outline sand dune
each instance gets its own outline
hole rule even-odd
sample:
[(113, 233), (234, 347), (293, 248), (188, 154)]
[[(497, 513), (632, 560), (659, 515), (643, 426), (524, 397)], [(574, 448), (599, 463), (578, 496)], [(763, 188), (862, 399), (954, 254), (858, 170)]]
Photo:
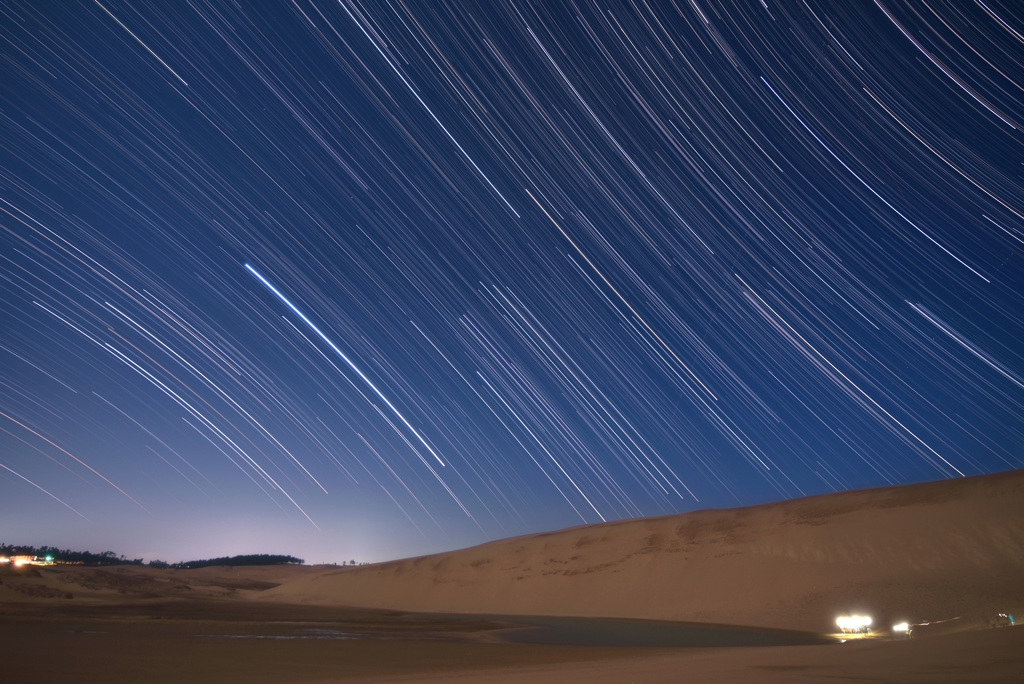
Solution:
[[(1024, 629), (981, 629), (1001, 611), (1024, 615), (1024, 475), (1023, 471), (917, 485), (847, 492), (758, 506), (616, 522), (508, 539), (447, 553), (353, 568), (285, 566), (163, 570), (134, 566), (0, 569), (0, 643), (5, 644), (5, 675), (26, 681), (65, 682), (72, 667), (75, 681), (88, 682), (370, 682), (594, 682), (825, 682), (837, 680), (887, 682), (1016, 682), (1024, 668)], [(835, 615), (850, 611), (869, 612), (883, 629), (897, 620), (933, 622), (910, 639), (876, 639), (829, 645), (695, 648), (601, 647), (502, 642), (509, 621), (396, 611), (664, 619), (833, 632)], [(64, 668), (40, 667), (60, 652)]]
[(900, 619), (915, 622), (961, 618), (956, 626), (980, 625), (1001, 611), (1024, 613), (1024, 469), (998, 474), (921, 484), (844, 492), (744, 508), (711, 510), (585, 526), (498, 541), (462, 550), (360, 567), (331, 569), (301, 575), (261, 594), (262, 600), (446, 612), (566, 615), (644, 618), (832, 631), (837, 613), (867, 611), (883, 626)]

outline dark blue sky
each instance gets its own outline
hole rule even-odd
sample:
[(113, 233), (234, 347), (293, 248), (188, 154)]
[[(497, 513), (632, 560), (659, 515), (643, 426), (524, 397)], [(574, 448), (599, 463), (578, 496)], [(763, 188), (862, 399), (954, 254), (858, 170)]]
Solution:
[(587, 522), (756, 503), (830, 491), (999, 471), (1024, 466), (1024, 114), (1024, 15), (1014, 2), (764, 2), (426, 2), (134, 3), (130, 2), (4, 2), (0, 27), (0, 222), (0, 541), (55, 545), (169, 560), (247, 553), (292, 553), (313, 562), (405, 556)]

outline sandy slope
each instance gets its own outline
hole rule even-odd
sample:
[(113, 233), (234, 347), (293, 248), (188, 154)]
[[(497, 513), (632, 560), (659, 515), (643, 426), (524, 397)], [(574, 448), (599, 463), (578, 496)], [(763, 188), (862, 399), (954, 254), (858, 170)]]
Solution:
[[(1024, 470), (982, 477), (836, 494), (747, 508), (708, 511), (582, 527), (504, 540), (454, 552), (354, 568), (284, 566), (163, 570), (134, 566), (0, 569), (0, 641), (5, 651), (5, 675), (26, 681), (66, 682), (69, 669), (79, 682), (248, 682), (269, 684), (339, 682), (477, 682), (485, 684), (580, 682), (831, 682), (1017, 682), (1024, 667), (1024, 628), (975, 630), (1000, 611), (1024, 615)], [(839, 645), (744, 648), (612, 648), (511, 644), (495, 641), (492, 621), (346, 608), (342, 606), (467, 613), (574, 615), (672, 619), (828, 631), (837, 613), (856, 609), (872, 613), (878, 622), (959, 619), (923, 628), (910, 640), (867, 640)], [(304, 637), (312, 628), (359, 635), (338, 640)], [(64, 667), (45, 667), (58, 652)]]
[(261, 594), (261, 600), (447, 612), (634, 617), (832, 631), (837, 613), (866, 610), (883, 626), (897, 620), (922, 621), (961, 617), (958, 626), (982, 623), (1001, 611), (1024, 613), (1024, 469), (1000, 474), (905, 486), (843, 492), (745, 508), (712, 510), (586, 526), (503, 540), (463, 550), (355, 568), (326, 569), (301, 575)]

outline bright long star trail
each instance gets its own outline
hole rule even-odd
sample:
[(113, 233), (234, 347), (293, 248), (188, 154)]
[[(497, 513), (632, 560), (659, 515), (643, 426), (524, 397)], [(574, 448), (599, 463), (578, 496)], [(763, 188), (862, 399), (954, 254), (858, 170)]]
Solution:
[(374, 0), (152, 3), (6, 2), (0, 9), (0, 276), (0, 541), (87, 549), (169, 561), (247, 553), (288, 553), (312, 562), (391, 559), (581, 523), (763, 502), (823, 492), (983, 473), (1024, 467), (1024, 9), (1019, 2), (538, 2), (378, 2)]

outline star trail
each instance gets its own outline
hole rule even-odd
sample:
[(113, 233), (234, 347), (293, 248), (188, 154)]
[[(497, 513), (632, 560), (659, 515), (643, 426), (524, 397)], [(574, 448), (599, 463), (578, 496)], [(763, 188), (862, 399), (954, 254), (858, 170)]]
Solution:
[(168, 560), (249, 553), (289, 553), (314, 562), (406, 556), (573, 525), (1024, 467), (1024, 11), (1015, 2), (598, 2), (423, 2), (329, 1), (140, 3), (6, 2), (0, 9), (0, 277), (0, 541), (102, 550)]

